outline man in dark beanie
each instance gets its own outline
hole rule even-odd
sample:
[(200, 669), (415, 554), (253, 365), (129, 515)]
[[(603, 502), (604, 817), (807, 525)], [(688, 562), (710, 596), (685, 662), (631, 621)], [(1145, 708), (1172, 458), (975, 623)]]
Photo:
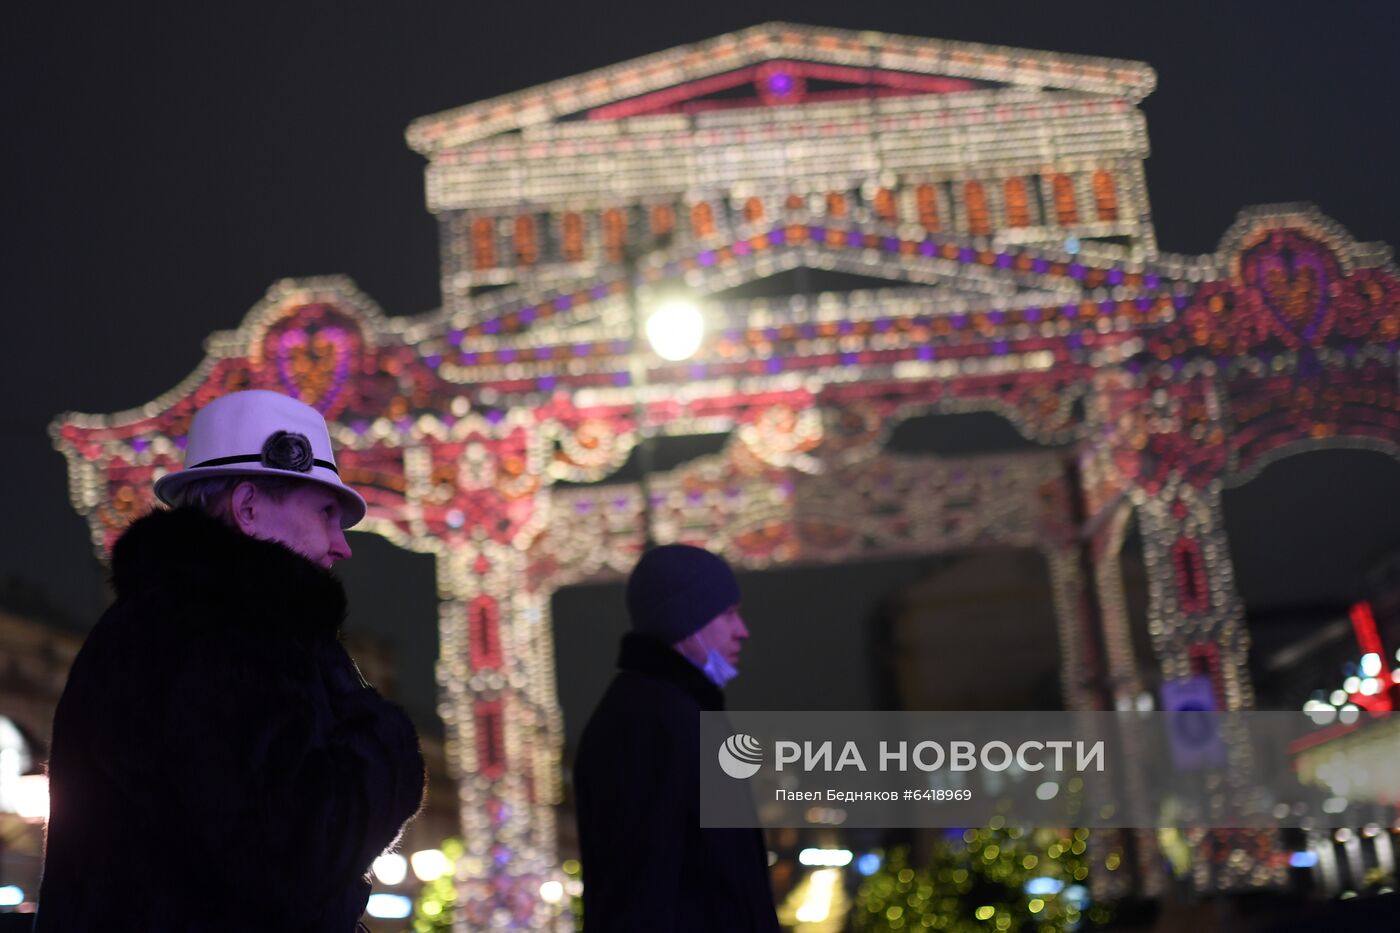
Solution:
[(736, 675), (742, 642), (749, 635), (738, 609), (740, 590), (733, 572), (723, 559), (699, 547), (676, 544), (655, 548), (641, 558), (627, 582), (627, 604), (632, 630), (623, 637), (616, 676), (585, 728), (575, 764), (574, 779), (584, 884), (584, 919), (589, 933), (775, 933), (779, 929), (774, 909), (762, 836), (758, 829), (701, 829), (699, 825), (699, 713), (724, 709), (722, 686)]

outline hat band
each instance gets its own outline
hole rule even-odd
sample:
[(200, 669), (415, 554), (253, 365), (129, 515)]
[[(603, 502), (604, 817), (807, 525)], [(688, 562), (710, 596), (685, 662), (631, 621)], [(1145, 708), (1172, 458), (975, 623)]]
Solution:
[[(185, 468), (191, 469), (248, 462), (264, 462), (263, 455), (239, 455), (209, 459)], [(333, 463), (319, 459), (313, 459), (312, 464), (328, 469), (339, 475), (337, 467)], [(277, 467), (273, 469), (281, 469), (287, 472), (298, 472), (298, 471)]]

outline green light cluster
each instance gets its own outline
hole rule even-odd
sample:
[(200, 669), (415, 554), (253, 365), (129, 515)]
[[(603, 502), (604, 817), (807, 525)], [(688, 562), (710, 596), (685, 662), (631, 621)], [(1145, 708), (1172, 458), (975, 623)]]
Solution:
[[(966, 830), (960, 837), (940, 836), (933, 844), (926, 867), (912, 867), (906, 847), (891, 849), (880, 869), (861, 884), (852, 920), (856, 933), (888, 933), (936, 930), (945, 933), (1069, 933), (1106, 922), (1112, 914), (1107, 905), (1087, 904), (1067, 893), (1071, 886), (1088, 884), (1087, 830), (988, 828)], [(1026, 884), (1036, 878), (1048, 878), (1062, 886), (1056, 893), (1027, 893)]]
[[(424, 883), (415, 906), (412, 929), (414, 933), (451, 933), (457, 900), (454, 872), (449, 872), (435, 880)], [(464, 853), (464, 847), (460, 839), (453, 837), (444, 840), (439, 848), (454, 866)]]

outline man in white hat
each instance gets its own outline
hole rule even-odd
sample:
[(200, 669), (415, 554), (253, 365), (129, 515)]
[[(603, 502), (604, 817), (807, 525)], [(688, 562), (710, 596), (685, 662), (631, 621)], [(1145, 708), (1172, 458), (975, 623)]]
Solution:
[(112, 548), (112, 572), (117, 599), (94, 628), (75, 662), (56, 712), (49, 768), (51, 805), (36, 933), (96, 931), (352, 933), (368, 899), (370, 862), (394, 842), (423, 799), (424, 769), (415, 731), (405, 714), (366, 684), (338, 641), (346, 597), (328, 568), (351, 555), (344, 532), (365, 515), (365, 501), (340, 480), (325, 422), (315, 409), (278, 393), (248, 390), (216, 399), (195, 415), (188, 435), (185, 469), (160, 478), (154, 491), (169, 507), (135, 521)]

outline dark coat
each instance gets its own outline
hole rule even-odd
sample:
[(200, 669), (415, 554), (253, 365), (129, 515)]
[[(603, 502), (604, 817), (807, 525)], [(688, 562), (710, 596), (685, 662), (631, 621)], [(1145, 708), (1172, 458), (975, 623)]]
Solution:
[(583, 919), (587, 933), (774, 933), (778, 928), (768, 874), (766, 846), (758, 829), (702, 829), (699, 825), (699, 734), (701, 710), (723, 710), (723, 694), (699, 669), (663, 643), (634, 633), (623, 638), (617, 674), (585, 728), (577, 754), (574, 775), (584, 887)]
[(331, 574), (279, 544), (252, 538), (191, 508), (154, 512), (132, 524), (114, 546), (111, 565), (117, 598), (92, 631), (75, 661), (56, 712), (49, 768), (51, 807), (36, 933), (219, 933), (256, 930), (283, 933), (352, 933), (369, 897), (369, 865), (398, 835), (423, 798), (424, 768), (414, 728), (402, 711), (367, 686), (337, 639), (346, 608), (343, 589)]

